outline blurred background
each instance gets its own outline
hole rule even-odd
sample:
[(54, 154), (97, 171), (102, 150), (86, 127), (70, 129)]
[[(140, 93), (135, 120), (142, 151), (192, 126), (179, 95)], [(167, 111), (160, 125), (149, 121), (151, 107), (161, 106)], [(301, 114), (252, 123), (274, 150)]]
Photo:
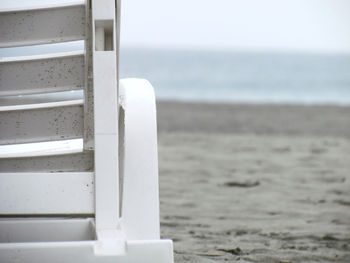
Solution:
[(129, 0), (123, 2), (121, 44), (121, 76), (143, 76), (151, 80), (157, 90), (157, 98), (195, 101), (267, 103), (348, 104), (350, 100), (349, 92), (350, 74), (350, 36), (349, 32), (350, 22), (350, 3), (346, 0), (289, 0), (285, 1), (273, 0), (222, 0), (214, 2), (207, 0), (175, 1), (153, 0), (147, 1)]

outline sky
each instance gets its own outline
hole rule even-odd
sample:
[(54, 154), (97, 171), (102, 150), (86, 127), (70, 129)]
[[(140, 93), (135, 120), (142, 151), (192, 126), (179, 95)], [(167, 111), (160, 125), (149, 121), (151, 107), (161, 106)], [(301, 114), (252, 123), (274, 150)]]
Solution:
[[(350, 0), (175, 0), (122, 0), (122, 14), (121, 43), (123, 47), (186, 48), (248, 50), (263, 50), (350, 53)], [(0, 8), (36, 5), (44, 3), (71, 2), (73, 0), (0, 0)]]
[(288, 50), (320, 52), (350, 53), (350, 0), (175, 0), (122, 0), (122, 45), (131, 46), (212, 48), (217, 49)]

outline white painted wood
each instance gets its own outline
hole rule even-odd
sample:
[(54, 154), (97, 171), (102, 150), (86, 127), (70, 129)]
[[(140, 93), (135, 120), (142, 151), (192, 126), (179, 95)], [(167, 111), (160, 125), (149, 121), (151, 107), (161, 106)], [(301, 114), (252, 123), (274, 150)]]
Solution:
[(124, 138), (120, 138), (124, 143), (123, 148), (124, 158), (122, 166), (123, 183), (122, 222), (122, 228), (128, 240), (160, 239), (159, 218), (158, 168), (157, 143), (156, 108), (153, 88), (148, 81), (140, 79), (125, 79), (120, 81), (121, 105), (125, 113), (124, 118), (124, 123), (119, 123), (124, 126)]
[(4, 106), (9, 106), (28, 105), (48, 103), (56, 103), (60, 104), (60, 102), (74, 101), (81, 100), (83, 104), (83, 96), (84, 98), (83, 90), (73, 90), (71, 91), (60, 92), (48, 93), (34, 94), (28, 95), (12, 96), (0, 97), (0, 108), (1, 110), (5, 108)]
[[(92, 9), (89, 1), (23, 10), (0, 11), (0, 47), (21, 46), (85, 39), (85, 53), (56, 54), (15, 58), (0, 58), (0, 97), (3, 96), (5, 103), (0, 109), (0, 145), (0, 166), (0, 262), (13, 263), (23, 262), (80, 263), (146, 263), (173, 263), (172, 242), (168, 240), (159, 240), (159, 213), (155, 100), (151, 84), (142, 80), (124, 80), (123, 111), (119, 136), (118, 117), (118, 66), (120, 19), (120, 0), (92, 0)], [(82, 100), (68, 101), (57, 101), (29, 98), (35, 104), (9, 103), (8, 96), (22, 95), (33, 96), (37, 94), (65, 91), (75, 89), (84, 90), (85, 105), (83, 110)], [(87, 219), (74, 219), (69, 217), (92, 217)], [(121, 159), (120, 171), (125, 177), (119, 177), (119, 163)], [(120, 185), (124, 197), (120, 199)], [(122, 142), (120, 155), (118, 141)], [(84, 151), (92, 148), (96, 151)]]
[(94, 150), (94, 106), (93, 108), (94, 103), (93, 88), (93, 83), (92, 79), (88, 79), (84, 93), (84, 145), (84, 149), (87, 150)]
[(5, 47), (30, 45), (52, 43), (65, 41), (80, 40), (85, 39), (85, 8), (84, 1), (74, 1), (76, 2), (65, 4), (58, 4), (49, 6), (43, 6), (35, 8), (18, 10), (0, 10), (0, 48)]
[(28, 105), (21, 105), (0, 107), (0, 144), (8, 144), (21, 143), (36, 142), (52, 140), (60, 140), (77, 138), (81, 138), (83, 133), (83, 109), (82, 100), (78, 100), (74, 101), (68, 101), (53, 103), (48, 103)]
[(119, 72), (120, 72), (119, 68), (120, 62), (119, 64), (120, 58), (120, 36), (121, 18), (120, 20), (121, 14), (121, 0), (116, 0), (116, 10), (115, 10), (117, 18), (115, 22), (116, 24), (116, 33), (115, 44), (117, 52), (117, 58), (116, 62), (117, 70), (117, 80), (118, 92), (119, 90), (119, 84), (120, 76)]
[(84, 51), (75, 51), (73, 52), (69, 52), (53, 54), (38, 55), (21, 57), (0, 58), (0, 96), (6, 96), (53, 92), (72, 90), (83, 89), (84, 85)]
[(95, 31), (95, 47), (96, 51), (103, 51), (105, 46), (105, 35), (104, 28), (102, 27), (96, 27)]
[(118, 117), (117, 113), (118, 103), (118, 93), (116, 85), (117, 85), (116, 77), (115, 54), (113, 56), (113, 52), (107, 51), (101, 51), (95, 52), (94, 61), (94, 124), (95, 134), (113, 134), (117, 137), (117, 127)]
[(32, 143), (18, 144), (4, 145), (0, 145), (0, 158), (12, 158), (35, 157), (44, 156), (59, 155), (79, 153), (83, 152), (83, 139), (71, 139), (73, 140), (50, 141), (46, 142)]
[(40, 109), (55, 108), (80, 105), (84, 104), (82, 99), (78, 99), (76, 100), (57, 101), (51, 102), (38, 103), (28, 104), (18, 104), (12, 105), (0, 106), (0, 112), (9, 112), (13, 111), (30, 110)]
[(94, 207), (94, 173), (0, 173), (0, 201), (0, 214), (5, 215), (16, 215), (63, 214), (92, 214), (95, 212)]
[[(118, 103), (116, 54), (115, 41), (113, 41), (114, 46), (112, 51), (96, 51), (96, 21), (101, 20), (105, 20), (112, 21), (113, 36), (115, 37), (115, 0), (92, 0), (92, 40), (93, 46), (92, 50), (93, 58), (94, 113), (95, 156), (95, 170), (96, 186), (95, 190), (96, 200), (96, 224), (97, 232), (102, 231), (117, 229), (119, 222), (119, 188), (118, 165)], [(99, 21), (99, 26), (103, 26), (107, 23)]]
[(92, 11), (93, 15), (92, 17), (93, 21), (96, 20), (113, 20), (113, 24), (115, 22), (116, 16), (116, 7), (115, 5), (116, 1), (114, 0), (92, 0)]
[(82, 241), (60, 242), (41, 242), (19, 243), (8, 243), (0, 244), (0, 261), (8, 263), (28, 262), (33, 263), (39, 262), (62, 263), (72, 262), (77, 263), (143, 263), (147, 262), (158, 263), (173, 263), (173, 248), (171, 240), (127, 241), (125, 245), (126, 249), (123, 253), (106, 256), (97, 255), (96, 252), (101, 243), (98, 241)]
[(85, 53), (85, 78), (84, 101), (84, 150), (94, 150), (94, 111), (93, 100), (94, 102), (93, 95), (93, 84), (92, 53), (92, 26), (91, 11), (90, 13), (91, 7), (91, 1), (86, 1), (86, 15), (87, 19), (86, 30)]
[(32, 157), (12, 158), (0, 158), (0, 172), (54, 172), (71, 172), (94, 171), (94, 161), (93, 152), (87, 151), (80, 153), (74, 153), (62, 155), (33, 156)]
[(29, 218), (0, 218), (0, 243), (11, 243), (34, 242), (48, 242), (76, 241), (95, 240), (94, 226), (94, 222), (93, 218), (70, 218), (66, 217), (58, 218), (35, 218), (37, 219)]

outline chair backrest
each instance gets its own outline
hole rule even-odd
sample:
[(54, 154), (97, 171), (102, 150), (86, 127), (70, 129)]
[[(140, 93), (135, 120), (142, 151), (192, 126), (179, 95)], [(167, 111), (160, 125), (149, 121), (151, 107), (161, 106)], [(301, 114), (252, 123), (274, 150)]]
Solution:
[(96, 229), (116, 228), (119, 214), (118, 141), (118, 65), (120, 0), (93, 0), (90, 7), (90, 1), (77, 1), (73, 3), (14, 10), (0, 11), (0, 48), (8, 48), (84, 40), (84, 51), (76, 51), (4, 58), (0, 59), (0, 216), (51, 216), (70, 216), (74, 215), (96, 217)]

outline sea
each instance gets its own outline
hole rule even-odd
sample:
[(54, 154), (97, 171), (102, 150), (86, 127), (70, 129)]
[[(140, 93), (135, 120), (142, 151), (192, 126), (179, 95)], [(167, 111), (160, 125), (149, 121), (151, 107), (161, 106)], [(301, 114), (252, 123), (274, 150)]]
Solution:
[(122, 49), (120, 59), (120, 74), (121, 78), (130, 77), (139, 77), (148, 79), (155, 88), (157, 100), (170, 100), (217, 103), (253, 103), (263, 104), (267, 103), (290, 104), (325, 104), (350, 105), (350, 55), (338, 54), (322, 54), (262, 52), (213, 51), (199, 50), (133, 49)]
[[(192, 102), (262, 104), (270, 103), (285, 104), (319, 104), (350, 105), (350, 54), (333, 54), (266, 52), (207, 50), (131, 48), (122, 46), (120, 54), (120, 78), (131, 78), (135, 77), (148, 79), (155, 88), (156, 98), (160, 100), (171, 100)], [(43, 45), (39, 48), (31, 47), (0, 49), (0, 57), (32, 55), (56, 52), (75, 51), (83, 48), (81, 41), (72, 43)], [(75, 97), (83, 97), (79, 92), (75, 92)]]

